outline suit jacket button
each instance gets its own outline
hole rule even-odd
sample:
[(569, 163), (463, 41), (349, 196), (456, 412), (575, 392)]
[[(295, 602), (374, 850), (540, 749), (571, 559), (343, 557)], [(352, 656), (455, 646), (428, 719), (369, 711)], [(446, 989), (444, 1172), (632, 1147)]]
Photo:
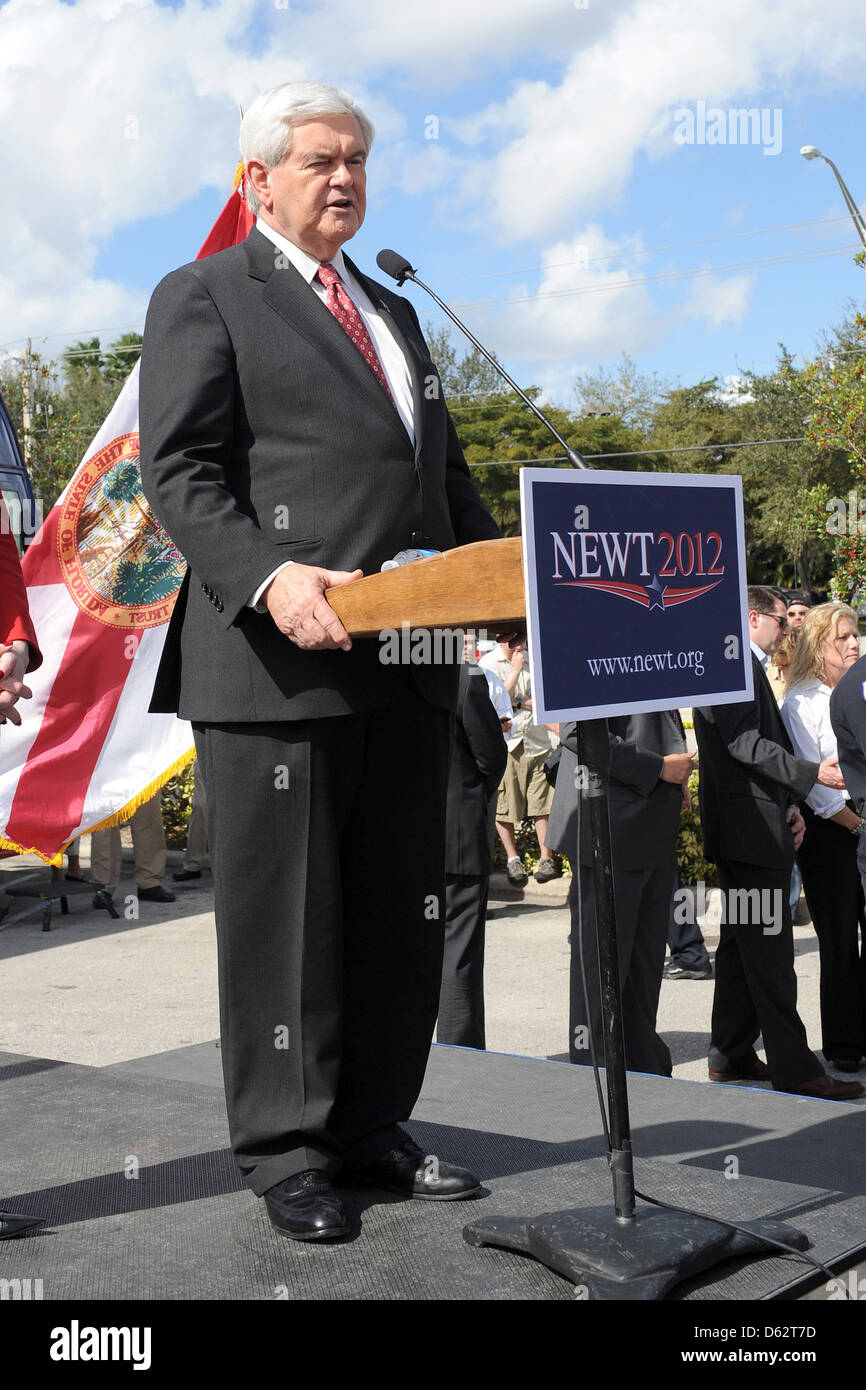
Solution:
[(216, 600), (216, 607), (218, 612), (222, 613), (224, 610), (224, 605), (220, 600)]

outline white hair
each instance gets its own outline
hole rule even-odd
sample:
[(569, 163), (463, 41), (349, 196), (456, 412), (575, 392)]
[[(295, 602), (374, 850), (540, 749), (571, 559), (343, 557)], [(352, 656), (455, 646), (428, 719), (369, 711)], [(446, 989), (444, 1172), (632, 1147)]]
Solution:
[[(324, 116), (349, 115), (356, 119), (360, 127), (368, 154), (374, 140), (375, 129), (371, 121), (347, 93), (335, 87), (317, 82), (297, 81), (283, 84), (264, 93), (255, 100), (245, 114), (241, 125), (239, 141), (241, 156), (245, 166), (251, 158), (261, 160), (269, 170), (283, 163), (291, 149), (294, 127)], [(246, 179), (247, 204), (255, 215), (259, 209), (259, 199)]]

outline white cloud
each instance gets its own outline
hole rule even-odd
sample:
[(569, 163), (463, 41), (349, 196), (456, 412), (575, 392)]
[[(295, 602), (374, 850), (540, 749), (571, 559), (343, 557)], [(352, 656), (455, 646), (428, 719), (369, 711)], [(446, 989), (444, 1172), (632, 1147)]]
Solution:
[[(548, 246), (540, 291), (555, 294), (558, 244), (622, 193), (638, 154), (675, 158), (671, 116), (675, 106), (700, 99), (732, 105), (762, 87), (782, 93), (797, 78), (833, 93), (860, 82), (866, 50), (861, 0), (726, 0), (591, 0), (586, 11), (565, 0), (375, 0), (320, 0), (297, 10), (263, 0), (186, 0), (175, 7), (150, 0), (8, 0), (0, 5), (0, 151), (13, 210), (0, 219), (0, 341), (55, 331), (140, 322), (144, 295), (95, 276), (98, 251), (124, 223), (171, 212), (206, 187), (227, 187), (237, 146), (237, 109), (270, 85), (295, 77), (325, 77), (354, 91), (379, 127), (381, 185), (411, 196), (440, 192), (444, 225), (472, 229), (482, 197), (488, 240)], [(583, 360), (645, 348), (662, 329), (645, 286), (486, 310), (499, 349), (541, 364), (562, 354)], [(750, 287), (742, 278), (694, 290), (684, 311), (714, 324), (739, 321)], [(401, 92), (411, 90), (442, 123), (442, 142), (423, 142), (423, 131), (407, 130)], [(512, 82), (511, 66), (538, 62), (558, 64), (562, 80)], [(484, 90), (501, 70), (504, 98), (472, 113), (473, 76), (484, 77)], [(609, 282), (609, 268), (589, 267), (591, 287)], [(616, 276), (634, 281), (636, 261)], [(597, 227), (587, 233), (612, 250)]]
[[(559, 59), (562, 54), (593, 43), (629, 5), (630, 0), (591, 0), (588, 9), (580, 10), (569, 0), (420, 0), (327, 0), (295, 15), (286, 9), (269, 26), (275, 41), (282, 29), (299, 51), (309, 55), (313, 71), (332, 72), (335, 59), (350, 52), (353, 72), (395, 73), (404, 80), (410, 79), (414, 89), (440, 94), (439, 116), (447, 115), (451, 90), (475, 76), (488, 80), (492, 71), (517, 56), (530, 61), (535, 57)], [(340, 39), (335, 52), (334, 35)]]
[(664, 329), (646, 286), (641, 284), (640, 257), (622, 254), (635, 249), (635, 242), (617, 245), (607, 239), (597, 225), (589, 225), (575, 240), (555, 243), (544, 253), (544, 268), (537, 286), (513, 286), (503, 304), (482, 301), (457, 309), (480, 338), (504, 360), (520, 359), (548, 399), (564, 399), (570, 394), (576, 374), (600, 360), (617, 359), (624, 350), (636, 356), (652, 347)]
[[(0, 267), (6, 279), (0, 299), (0, 338), (6, 341), (21, 335), (141, 321), (146, 297), (93, 276), (99, 246), (118, 226), (175, 209), (207, 183), (228, 185), (238, 117), (232, 100), (234, 83), (240, 83), (235, 38), (253, 10), (252, 0), (225, 0), (215, 7), (189, 6), (179, 12), (140, 0), (88, 0), (72, 7), (54, 0), (11, 0), (0, 9), (0, 157), (19, 196), (15, 217), (0, 220)], [(220, 56), (225, 60), (221, 88), (213, 78)]]
[(628, 179), (638, 153), (674, 158), (681, 148), (674, 141), (674, 109), (698, 101), (738, 106), (762, 88), (773, 93), (772, 107), (781, 106), (793, 80), (806, 78), (812, 88), (859, 87), (866, 53), (866, 29), (862, 17), (862, 0), (827, 0), (819, 8), (810, 0), (730, 0), (693, 0), (685, 5), (663, 0), (637, 0), (606, 35), (569, 57), (559, 85), (541, 81), (519, 83), (508, 97), (454, 127), (470, 148), (480, 147), (475, 166), (463, 180), (462, 195), (468, 208), (480, 179), (491, 189), (492, 212), (502, 237), (510, 241), (548, 237), (617, 198)]
[(676, 315), (684, 321), (696, 319), (704, 320), (710, 329), (717, 329), (727, 324), (741, 325), (746, 316), (751, 296), (757, 281), (756, 273), (725, 276), (722, 280), (711, 273), (695, 279), (687, 297)]

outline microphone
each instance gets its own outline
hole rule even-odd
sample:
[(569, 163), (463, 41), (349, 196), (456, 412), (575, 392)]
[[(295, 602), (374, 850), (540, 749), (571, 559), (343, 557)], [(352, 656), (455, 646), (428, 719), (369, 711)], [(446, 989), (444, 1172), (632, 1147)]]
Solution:
[(529, 407), (536, 416), (546, 427), (564, 450), (571, 465), (576, 468), (585, 469), (591, 467), (580, 453), (568, 445), (548, 418), (445, 303), (435, 293), (432, 289), (419, 279), (408, 260), (391, 249), (383, 249), (377, 254), (376, 261), (380, 269), (397, 281), (401, 287), (406, 279), (410, 279), (428, 293), (453, 322)]
[(406, 259), (392, 250), (382, 249), (377, 256), (377, 265), (387, 274), (396, 280), (401, 287), (407, 277), (415, 278), (414, 269)]

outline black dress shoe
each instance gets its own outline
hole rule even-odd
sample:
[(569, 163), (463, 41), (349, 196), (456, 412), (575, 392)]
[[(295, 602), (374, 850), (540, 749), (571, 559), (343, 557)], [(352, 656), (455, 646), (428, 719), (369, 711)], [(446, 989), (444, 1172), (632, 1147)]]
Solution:
[(860, 1070), (860, 1059), (851, 1056), (845, 1057), (827, 1058), (829, 1064), (835, 1069), (841, 1072), (848, 1073), (852, 1073)]
[(335, 1239), (348, 1234), (348, 1226), (342, 1206), (326, 1174), (319, 1170), (310, 1169), (296, 1174), (271, 1188), (263, 1195), (272, 1226), (281, 1235), (287, 1238), (302, 1241)]
[(176, 899), (174, 894), (162, 887), (162, 884), (157, 886), (148, 888), (138, 888), (137, 895), (140, 900), (165, 903), (174, 902)]
[(710, 1082), (723, 1083), (750, 1080), (770, 1080), (770, 1071), (766, 1064), (756, 1057), (755, 1062), (730, 1070), (721, 1070), (709, 1068), (708, 1073)]
[(823, 1075), (798, 1087), (789, 1086), (779, 1089), (789, 1094), (829, 1100), (843, 1101), (856, 1099), (864, 1094), (864, 1087), (858, 1082), (845, 1082)]
[(480, 1182), (470, 1171), (444, 1163), (433, 1155), (425, 1156), (422, 1149), (407, 1137), (397, 1146), (361, 1168), (346, 1168), (346, 1175), (364, 1183), (397, 1193), (408, 1198), (432, 1200), (457, 1200), (474, 1196), (480, 1189)]
[(177, 882), (184, 882), (202, 878), (202, 871), (183, 868), (179, 871), (172, 874), (173, 880)]
[(663, 978), (670, 980), (704, 980), (712, 978), (713, 973), (712, 966), (709, 962), (704, 966), (687, 967), (681, 966), (670, 960), (663, 969)]
[(116, 908), (112, 897), (105, 888), (98, 888), (93, 897), (92, 904), (94, 908), (106, 910), (112, 919), (119, 919), (120, 915)]

